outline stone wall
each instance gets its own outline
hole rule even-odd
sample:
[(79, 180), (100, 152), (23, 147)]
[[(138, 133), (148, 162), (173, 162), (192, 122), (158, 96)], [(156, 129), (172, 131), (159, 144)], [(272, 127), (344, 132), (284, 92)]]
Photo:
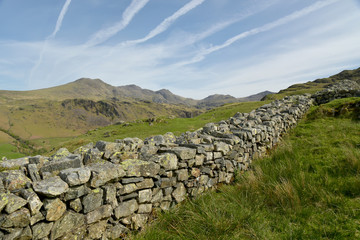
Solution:
[(308, 95), (286, 97), (265, 105), (249, 113), (239, 113), (227, 120), (207, 124), (202, 128), (194, 132), (187, 132), (177, 137), (170, 133), (149, 138), (143, 141), (137, 138), (128, 138), (109, 142), (99, 141), (94, 145), (90, 144), (82, 147), (71, 153), (66, 149), (61, 149), (51, 157), (38, 156), (4, 161), (0, 163), (0, 203), (0, 239), (112, 239), (122, 237), (130, 230), (142, 228), (149, 220), (156, 209), (166, 210), (188, 198), (195, 197), (219, 183), (230, 183), (237, 171), (248, 170), (252, 160), (263, 155), (281, 140), (281, 136), (296, 125), (297, 121), (305, 114), (315, 99)]

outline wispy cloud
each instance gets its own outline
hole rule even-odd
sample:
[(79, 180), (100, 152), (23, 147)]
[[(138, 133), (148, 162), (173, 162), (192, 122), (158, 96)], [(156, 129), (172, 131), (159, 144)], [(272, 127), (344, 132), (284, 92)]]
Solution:
[(157, 26), (152, 30), (143, 38), (135, 40), (127, 41), (121, 44), (124, 45), (131, 45), (145, 42), (160, 34), (168, 29), (176, 20), (201, 4), (206, 0), (192, 0), (174, 13), (174, 14), (164, 20)]
[(65, 4), (64, 4), (62, 9), (58, 17), (54, 31), (45, 39), (43, 46), (38, 59), (37, 61), (31, 70), (29, 76), (28, 80), (28, 84), (30, 84), (30, 83), (35, 71), (38, 69), (42, 62), (45, 51), (49, 40), (53, 39), (56, 35), (60, 29), (64, 18), (68, 10), (71, 0), (66, 0)]
[(131, 3), (124, 12), (122, 16), (122, 20), (107, 28), (103, 29), (102, 29), (97, 32), (85, 43), (85, 47), (89, 47), (97, 45), (104, 42), (110, 38), (115, 35), (120, 31), (124, 29), (131, 21), (136, 14), (150, 1), (148, 0), (133, 0)]
[(300, 18), (320, 9), (324, 7), (339, 1), (340, 0), (326, 0), (322, 1), (319, 1), (309, 6), (277, 20), (273, 22), (264, 25), (260, 27), (249, 30), (239, 34), (229, 39), (222, 44), (210, 47), (202, 50), (194, 57), (190, 60), (177, 63), (177, 65), (181, 66), (191, 64), (202, 61), (208, 55), (214, 52), (222, 49), (227, 47), (240, 40), (248, 37), (254, 35), (271, 30), (275, 28), (288, 23), (296, 19)]

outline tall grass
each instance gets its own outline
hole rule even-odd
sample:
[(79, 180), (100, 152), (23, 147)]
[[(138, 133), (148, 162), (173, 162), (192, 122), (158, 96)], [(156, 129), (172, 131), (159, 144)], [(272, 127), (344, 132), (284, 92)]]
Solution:
[[(133, 239), (360, 239), (360, 122), (347, 118), (326, 117), (320, 114), (314, 114), (319, 108), (314, 108), (310, 114), (311, 118), (303, 120), (284, 140), (280, 146), (267, 157), (254, 162), (253, 170), (239, 175), (233, 185), (220, 187), (215, 191), (209, 192), (197, 199), (186, 202), (166, 213), (162, 213), (144, 232), (129, 237)], [(340, 101), (337, 105), (345, 103)]]

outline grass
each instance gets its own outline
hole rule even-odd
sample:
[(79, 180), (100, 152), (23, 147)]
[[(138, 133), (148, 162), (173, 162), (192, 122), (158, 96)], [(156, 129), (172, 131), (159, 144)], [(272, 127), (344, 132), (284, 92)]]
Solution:
[[(348, 115), (337, 117), (329, 117), (321, 111), (319, 107), (314, 107), (309, 114), (309, 118), (303, 120), (290, 133), (270, 156), (254, 162), (253, 170), (239, 175), (234, 185), (218, 187), (217, 191), (209, 192), (195, 200), (185, 202), (168, 212), (159, 214), (158, 219), (151, 224), (144, 232), (130, 236), (131, 239), (261, 239), (360, 239), (360, 123)], [(340, 108), (355, 99), (330, 102), (321, 108)]]
[(189, 131), (193, 131), (202, 127), (207, 123), (212, 122), (217, 122), (221, 120), (227, 119), (238, 112), (249, 112), (271, 101), (260, 101), (258, 102), (248, 102), (228, 104), (211, 110), (193, 118), (176, 118), (172, 119), (165, 117), (160, 117), (150, 124), (150, 123), (144, 120), (133, 122), (128, 125), (115, 125), (104, 127), (89, 131), (85, 134), (71, 138), (51, 138), (32, 141), (36, 145), (46, 145), (52, 147), (48, 149), (51, 153), (61, 147), (65, 147), (72, 151), (79, 147), (91, 142), (95, 142), (100, 140), (109, 141), (113, 141), (116, 139), (122, 139), (128, 137), (137, 137), (143, 139), (147, 137), (173, 132), (175, 135), (179, 135), (184, 132)]
[(1, 144), (0, 145), (0, 158), (4, 157), (5, 156), (9, 159), (14, 159), (26, 156), (24, 154), (18, 153), (18, 149), (13, 145), (9, 144), (5, 144), (3, 143)]

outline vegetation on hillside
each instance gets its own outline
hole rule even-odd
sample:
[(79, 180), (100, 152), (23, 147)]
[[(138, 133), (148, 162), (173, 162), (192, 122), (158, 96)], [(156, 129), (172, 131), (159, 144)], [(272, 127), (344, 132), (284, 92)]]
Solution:
[(270, 101), (262, 101), (258, 102), (248, 102), (227, 104), (221, 107), (210, 110), (198, 116), (191, 118), (180, 118), (158, 117), (147, 119), (139, 120), (132, 122), (104, 127), (89, 131), (85, 134), (76, 137), (66, 138), (54, 138), (42, 139), (31, 141), (37, 146), (41, 145), (45, 147), (46, 151), (50, 154), (60, 148), (65, 147), (72, 151), (83, 145), (101, 140), (108, 141), (113, 141), (116, 139), (122, 139), (128, 137), (137, 137), (143, 139), (147, 137), (173, 132), (175, 135), (179, 135), (184, 132), (197, 130), (202, 127), (207, 123), (211, 122), (215, 122), (232, 117), (236, 112), (249, 112), (269, 102)]
[[(193, 201), (189, 201), (176, 207), (169, 212), (161, 213), (151, 226), (137, 235), (132, 235), (130, 239), (268, 239), (360, 239), (360, 125), (359, 116), (347, 106), (359, 103), (359, 99), (340, 99), (319, 107), (313, 107), (307, 118), (301, 121), (298, 125), (268, 157), (254, 161), (253, 171), (239, 174), (234, 185), (220, 187), (215, 191), (209, 192)], [(341, 114), (329, 115), (327, 110), (345, 109), (350, 110)]]
[(335, 75), (331, 76), (327, 78), (318, 79), (313, 81), (310, 81), (305, 83), (295, 84), (285, 89), (281, 90), (277, 93), (273, 94), (269, 94), (264, 97), (263, 100), (270, 100), (281, 99), (286, 96), (294, 95), (298, 95), (306, 93), (308, 93), (312, 94), (318, 91), (322, 90), (331, 84), (335, 83), (342, 80), (347, 79), (351, 80), (358, 81), (360, 82), (360, 68), (352, 70), (345, 70)]

